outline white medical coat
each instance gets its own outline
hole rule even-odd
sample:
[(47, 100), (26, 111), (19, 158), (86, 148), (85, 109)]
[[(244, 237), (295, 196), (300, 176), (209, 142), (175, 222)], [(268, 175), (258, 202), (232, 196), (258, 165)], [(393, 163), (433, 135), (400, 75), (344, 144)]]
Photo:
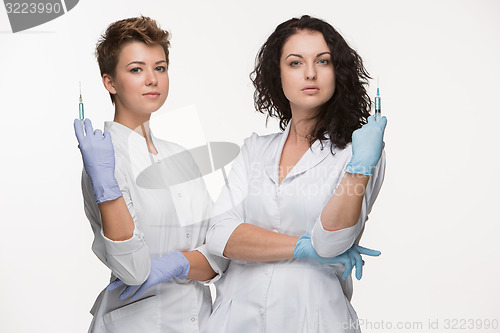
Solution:
[[(368, 214), (378, 194), (383, 181), (385, 166), (385, 155), (383, 154), (367, 186), (360, 218), (355, 226), (332, 232), (323, 229), (319, 218), (323, 208), (338, 186), (345, 172), (345, 167), (352, 157), (351, 144), (344, 149), (333, 148), (333, 155), (330, 150), (330, 141), (316, 141), (279, 185), (278, 167), (283, 147), (289, 132), (289, 125), (284, 133), (262, 136), (254, 134), (246, 140), (239, 156), (235, 159), (229, 178), (229, 185), (224, 188), (215, 205), (214, 217), (207, 235), (207, 247), (210, 253), (222, 256), (228, 240), (234, 230), (242, 223), (250, 223), (280, 233), (296, 236), (311, 234), (314, 247), (322, 255), (334, 256), (343, 252), (359, 241)], [(225, 274), (217, 283), (217, 296), (206, 332), (360, 332), (356, 325), (357, 315), (350, 303), (352, 292), (352, 279), (342, 280), (343, 265), (338, 264), (332, 265), (321, 264), (305, 259), (295, 259), (273, 262), (258, 263), (232, 260)]]
[[(185, 154), (186, 150), (176, 144), (158, 139), (153, 136), (152, 140), (158, 152), (157, 156), (149, 154), (145, 140), (141, 135), (118, 123), (106, 122), (105, 127), (111, 134), (115, 155), (115, 175), (135, 225), (132, 238), (124, 241), (113, 241), (105, 237), (102, 231), (100, 215), (89, 177), (84, 170), (82, 180), (85, 212), (90, 222), (95, 236), (92, 249), (99, 258), (112, 272), (111, 281), (118, 277), (128, 285), (140, 285), (149, 275), (151, 257), (158, 257), (174, 251), (197, 250), (204, 254), (214, 270), (219, 274), (213, 281), (218, 279), (227, 265), (224, 259), (209, 255), (205, 248), (204, 241), (212, 206), (212, 202), (203, 180), (197, 173), (197, 167), (189, 154)], [(175, 279), (152, 287), (137, 300), (127, 299), (123, 301), (118, 299), (125, 286), (112, 291), (103, 290), (97, 299), (91, 311), (94, 317), (88, 332), (135, 332), (199, 332), (206, 322), (211, 311), (211, 299), (208, 287), (199, 282)]]

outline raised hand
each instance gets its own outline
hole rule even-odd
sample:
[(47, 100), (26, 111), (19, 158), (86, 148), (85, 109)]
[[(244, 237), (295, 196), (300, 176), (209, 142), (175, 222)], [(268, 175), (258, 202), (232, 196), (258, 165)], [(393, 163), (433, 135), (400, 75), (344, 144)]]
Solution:
[(85, 119), (84, 123), (85, 131), (85, 135), (79, 119), (75, 119), (74, 124), (75, 134), (77, 138), (82, 156), (85, 169), (92, 183), (93, 190), (97, 203), (117, 199), (123, 195), (114, 176), (115, 166), (115, 161), (114, 150), (109, 132), (105, 131), (104, 134), (97, 128), (94, 132), (90, 119)]
[(364, 125), (359, 129), (353, 132), (352, 137), (352, 158), (346, 168), (346, 172), (367, 175), (372, 175), (373, 172), (380, 158), (384, 144), (383, 137), (387, 122), (387, 118), (385, 116), (381, 117), (378, 123), (373, 115), (368, 118), (368, 123)]

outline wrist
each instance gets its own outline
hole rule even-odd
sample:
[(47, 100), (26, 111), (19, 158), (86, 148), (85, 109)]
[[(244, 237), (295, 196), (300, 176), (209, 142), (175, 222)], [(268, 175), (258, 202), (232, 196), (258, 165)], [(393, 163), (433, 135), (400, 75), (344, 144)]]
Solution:
[(181, 279), (185, 279), (189, 274), (190, 268), (190, 262), (182, 252), (176, 251), (171, 254), (178, 265), (178, 269), (175, 276)]
[(111, 201), (123, 196), (119, 186), (116, 180), (107, 184), (96, 184), (92, 183), (93, 192), (95, 196), (97, 204), (107, 201)]
[(346, 186), (344, 185), (351, 186), (361, 186), (359, 185), (365, 186), (368, 184), (369, 180), (371, 177), (371, 175), (367, 175), (363, 174), (350, 172), (346, 170), (346, 172), (344, 176), (340, 185), (338, 186)]
[(352, 174), (356, 174), (370, 176), (372, 175), (375, 169), (376, 165), (373, 165), (369, 163), (364, 163), (361, 161), (357, 161), (353, 159), (347, 164), (345, 171)]
[(310, 253), (310, 248), (309, 243), (311, 242), (310, 238), (311, 237), (306, 234), (302, 236), (297, 240), (294, 250), (293, 255), (294, 258), (305, 258), (309, 257)]

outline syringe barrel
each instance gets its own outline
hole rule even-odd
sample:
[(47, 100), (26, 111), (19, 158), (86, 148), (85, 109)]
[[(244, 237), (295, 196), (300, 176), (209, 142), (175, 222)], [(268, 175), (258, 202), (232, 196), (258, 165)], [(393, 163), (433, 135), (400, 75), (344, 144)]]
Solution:
[(375, 112), (380, 114), (381, 108), (381, 102), (380, 97), (375, 97)]
[(83, 103), (80, 102), (79, 105), (79, 118), (80, 120), (84, 120), (84, 107)]

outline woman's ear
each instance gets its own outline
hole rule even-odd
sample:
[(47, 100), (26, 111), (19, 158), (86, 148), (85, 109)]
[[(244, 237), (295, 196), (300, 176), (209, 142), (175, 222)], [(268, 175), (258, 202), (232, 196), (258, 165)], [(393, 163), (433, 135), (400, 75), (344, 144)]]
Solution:
[(111, 94), (115, 94), (117, 93), (115, 88), (114, 85), (112, 78), (109, 74), (103, 74), (102, 79), (104, 86)]

